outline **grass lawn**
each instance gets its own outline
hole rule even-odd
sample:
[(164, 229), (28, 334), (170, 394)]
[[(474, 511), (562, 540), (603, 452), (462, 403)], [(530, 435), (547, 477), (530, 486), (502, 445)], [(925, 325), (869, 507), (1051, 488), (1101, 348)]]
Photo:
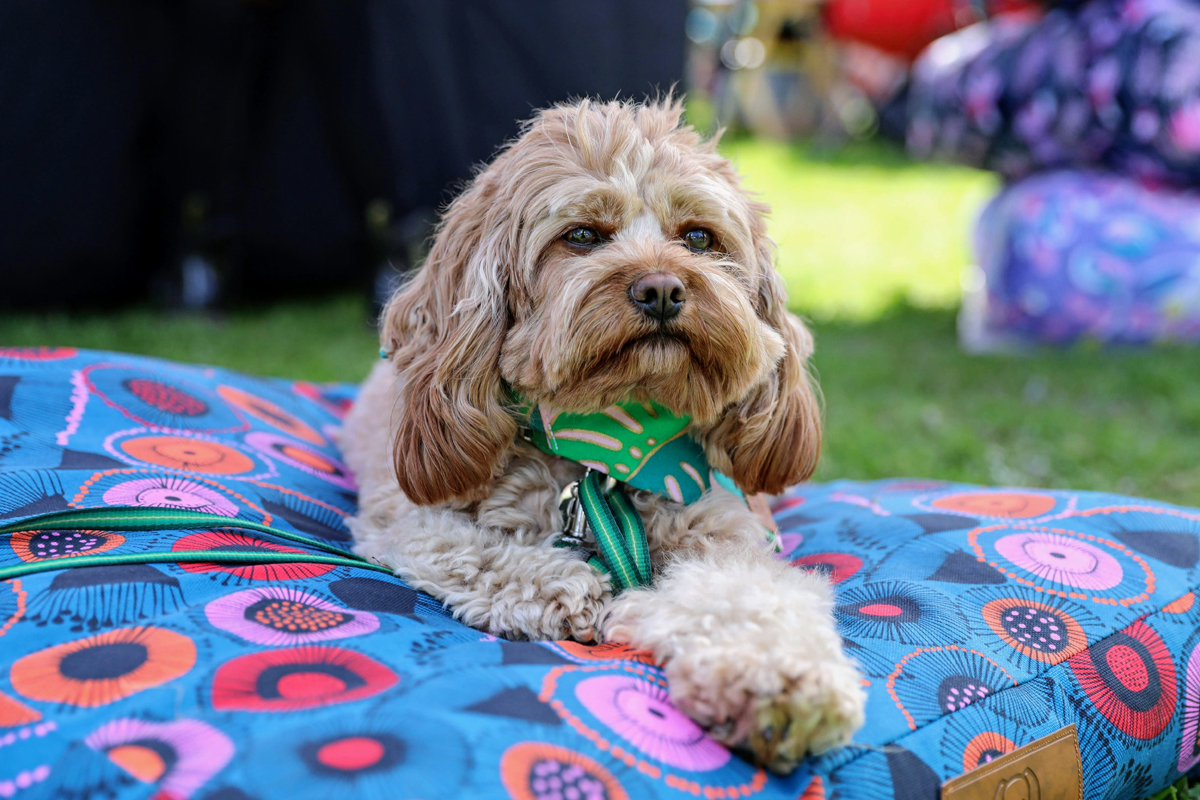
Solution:
[[(742, 140), (724, 145), (746, 174), (748, 183), (774, 206), (773, 229), (795, 309), (813, 319), (818, 342), (816, 364), (826, 399), (827, 437), (818, 479), (905, 476), (1064, 488), (1117, 490), (1181, 503), (1200, 504), (1200, 464), (1195, 447), (1200, 428), (1200, 351), (1173, 349), (1044, 353), (1021, 358), (965, 356), (957, 351), (953, 321), (960, 273), (969, 258), (969, 221), (993, 188), (991, 178), (968, 170), (914, 165), (884, 149), (858, 148), (829, 159), (801, 148)], [(0, 320), (0, 345), (70, 344), (217, 364), (251, 372), (320, 380), (359, 380), (373, 364), (377, 348), (365, 302), (351, 296), (237, 311), (218, 321), (136, 310), (108, 316), (7, 316)]]
[(787, 280), (792, 306), (815, 319), (871, 319), (898, 301), (924, 308), (951, 308), (958, 303), (962, 270), (970, 261), (970, 231), (977, 211), (996, 189), (996, 182), (990, 174), (958, 167), (912, 163), (897, 150), (874, 144), (853, 144), (835, 154), (823, 155), (807, 147), (743, 139), (726, 142), (722, 149), (738, 165), (747, 185), (772, 207), (770, 231), (779, 247), (778, 267)]

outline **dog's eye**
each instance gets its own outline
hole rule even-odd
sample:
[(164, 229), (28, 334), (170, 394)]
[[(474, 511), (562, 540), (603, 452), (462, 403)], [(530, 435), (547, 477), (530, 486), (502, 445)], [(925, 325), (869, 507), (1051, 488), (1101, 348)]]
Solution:
[(693, 251), (700, 252), (710, 249), (712, 245), (712, 235), (708, 230), (697, 228), (686, 232), (682, 237), (687, 246)]
[(594, 245), (598, 243), (600, 239), (599, 234), (593, 229), (584, 227), (580, 227), (571, 230), (564, 235), (564, 239), (571, 244), (585, 247)]

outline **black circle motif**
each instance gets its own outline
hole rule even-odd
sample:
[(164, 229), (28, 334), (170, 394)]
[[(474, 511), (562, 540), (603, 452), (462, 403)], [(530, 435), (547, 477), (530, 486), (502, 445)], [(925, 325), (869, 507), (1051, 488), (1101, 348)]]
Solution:
[(141, 643), (131, 642), (98, 645), (85, 648), (64, 656), (60, 663), (60, 672), (65, 677), (76, 680), (97, 680), (118, 678), (132, 672), (146, 662), (149, 650)]

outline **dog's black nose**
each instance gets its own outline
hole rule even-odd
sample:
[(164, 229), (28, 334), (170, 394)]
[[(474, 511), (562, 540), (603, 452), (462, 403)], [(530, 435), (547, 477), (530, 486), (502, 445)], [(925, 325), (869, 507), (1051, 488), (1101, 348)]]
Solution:
[(656, 272), (641, 276), (634, 281), (630, 287), (629, 293), (632, 300), (642, 312), (651, 317), (664, 321), (671, 319), (679, 314), (686, 300), (686, 290), (681, 280), (673, 275), (663, 272)]

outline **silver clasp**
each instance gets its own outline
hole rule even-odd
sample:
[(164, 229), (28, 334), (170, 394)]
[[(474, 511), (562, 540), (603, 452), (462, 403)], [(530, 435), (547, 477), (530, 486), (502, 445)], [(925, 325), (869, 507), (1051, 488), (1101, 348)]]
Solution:
[[(574, 481), (567, 485), (560, 494), (559, 508), (563, 516), (563, 529), (555, 541), (556, 545), (562, 546), (581, 547), (586, 546), (589, 540), (594, 541), (593, 534), (583, 510), (579, 487), (580, 481)], [(606, 476), (601, 489), (607, 495), (618, 485), (618, 481), (610, 476)], [(585, 478), (593, 472), (589, 467), (585, 474)]]
[(566, 486), (561, 493), (559, 506), (563, 516), (563, 529), (558, 541), (565, 545), (576, 547), (584, 546), (590, 533), (590, 529), (587, 522), (579, 495), (579, 481), (574, 481)]

